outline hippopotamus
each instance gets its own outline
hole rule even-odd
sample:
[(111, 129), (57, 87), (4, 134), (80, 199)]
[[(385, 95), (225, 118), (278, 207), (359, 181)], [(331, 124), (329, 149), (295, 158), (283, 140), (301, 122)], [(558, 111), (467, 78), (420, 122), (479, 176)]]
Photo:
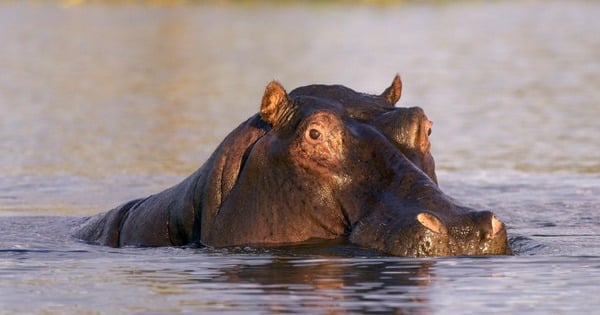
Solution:
[(266, 85), (259, 112), (242, 123), (229, 134), (200, 168), (177, 185), (151, 196), (127, 202), (110, 211), (86, 218), (74, 235), (87, 242), (111, 246), (175, 246), (196, 245), (216, 248), (245, 246), (258, 247), (275, 247), (313, 242), (339, 240), (389, 255), (419, 257), (461, 255), (502, 255), (511, 254), (505, 224), (490, 211), (477, 211), (462, 205), (441, 191), (438, 185), (429, 139), (432, 123), (420, 107), (403, 108), (394, 106), (401, 97), (402, 83), (398, 74), (381, 94), (360, 93), (341, 85), (310, 85), (298, 88), (288, 93), (279, 82), (273, 81)]

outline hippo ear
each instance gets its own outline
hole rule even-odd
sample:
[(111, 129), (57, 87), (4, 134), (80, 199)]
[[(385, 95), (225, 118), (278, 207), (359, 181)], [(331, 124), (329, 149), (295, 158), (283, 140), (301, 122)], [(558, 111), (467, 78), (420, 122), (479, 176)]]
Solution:
[(267, 85), (261, 104), (260, 115), (263, 120), (275, 127), (279, 122), (283, 113), (284, 113), (286, 108), (289, 104), (289, 99), (287, 94), (285, 90), (281, 84), (276, 81), (272, 81)]
[(395, 105), (400, 98), (401, 96), (402, 84), (400, 76), (397, 74), (394, 78), (391, 85), (380, 95), (387, 100), (391, 105)]
[(438, 234), (447, 234), (447, 230), (445, 226), (436, 216), (426, 212), (421, 212), (416, 217), (419, 222), (425, 227), (434, 232)]

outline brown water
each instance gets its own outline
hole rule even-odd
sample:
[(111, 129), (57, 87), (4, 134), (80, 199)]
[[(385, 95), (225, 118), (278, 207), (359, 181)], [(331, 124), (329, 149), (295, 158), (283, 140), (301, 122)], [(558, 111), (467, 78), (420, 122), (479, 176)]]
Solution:
[[(151, 6), (139, 5), (78, 5), (0, 3), (0, 298), (0, 314), (42, 313), (53, 314), (220, 312), (291, 313), (518, 313), (551, 314), (594, 313), (600, 306), (596, 293), (600, 275), (600, 97), (600, 4), (593, 1), (465, 2), (447, 4), (361, 5), (315, 4), (268, 4)], [(242, 249), (229, 251), (184, 248), (114, 249), (87, 245), (69, 238), (69, 229), (77, 217), (105, 211), (122, 202), (163, 190), (197, 169), (228, 132), (257, 111), (265, 84), (276, 78), (289, 89), (312, 83), (340, 83), (364, 92), (381, 93), (396, 73), (401, 73), (405, 87), (399, 106), (422, 106), (434, 124), (432, 148), (442, 189), (467, 205), (493, 209), (506, 222), (517, 257), (410, 259), (381, 256), (354, 248), (301, 248), (277, 250)]]

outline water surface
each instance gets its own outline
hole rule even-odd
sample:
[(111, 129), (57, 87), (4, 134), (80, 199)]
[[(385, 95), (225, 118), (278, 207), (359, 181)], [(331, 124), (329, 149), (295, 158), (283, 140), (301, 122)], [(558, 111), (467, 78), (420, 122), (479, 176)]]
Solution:
[[(553, 314), (593, 313), (598, 309), (597, 284), (600, 280), (600, 123), (600, 36), (600, 5), (594, 1), (462, 2), (447, 4), (412, 4), (379, 6), (324, 4), (175, 5), (171, 6), (0, 3), (0, 211), (0, 313), (84, 314), (209, 312), (296, 313), (510, 313)], [(228, 132), (257, 111), (265, 84), (276, 78), (289, 90), (310, 83), (340, 83), (368, 93), (382, 93), (397, 72), (403, 76), (404, 90), (399, 106), (422, 106), (433, 123), (432, 149), (442, 190), (473, 208), (491, 209), (507, 224), (515, 257), (463, 257), (416, 259), (390, 257), (345, 245), (261, 250), (249, 248), (218, 250), (191, 248), (111, 248), (92, 246), (70, 238), (70, 230), (80, 217), (105, 211), (125, 201), (151, 194), (173, 185), (198, 168)]]

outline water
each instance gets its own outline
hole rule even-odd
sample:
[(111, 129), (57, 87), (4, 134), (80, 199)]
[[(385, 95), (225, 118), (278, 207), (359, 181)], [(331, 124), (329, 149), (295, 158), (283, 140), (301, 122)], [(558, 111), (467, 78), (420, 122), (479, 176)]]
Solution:
[[(497, 313), (566, 314), (598, 312), (597, 290), (600, 279), (600, 126), (600, 36), (600, 4), (592, 1), (462, 2), (445, 4), (361, 5), (317, 4), (248, 4), (152, 6), (142, 5), (81, 5), (0, 3), (0, 213), (0, 314), (217, 313), (366, 313), (468, 314)], [(198, 167), (232, 128), (257, 111), (264, 86), (275, 77), (288, 88), (314, 83), (341, 83), (365, 92), (381, 93), (397, 71), (403, 76), (404, 90), (400, 106), (421, 105), (434, 123), (432, 141), (441, 189), (467, 205), (493, 210), (507, 225), (515, 257), (396, 258), (342, 245), (261, 250), (249, 248), (215, 250), (192, 248), (110, 248), (87, 245), (71, 238), (69, 232), (79, 217), (105, 211), (124, 201), (156, 192), (176, 183)]]

